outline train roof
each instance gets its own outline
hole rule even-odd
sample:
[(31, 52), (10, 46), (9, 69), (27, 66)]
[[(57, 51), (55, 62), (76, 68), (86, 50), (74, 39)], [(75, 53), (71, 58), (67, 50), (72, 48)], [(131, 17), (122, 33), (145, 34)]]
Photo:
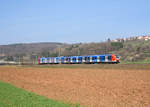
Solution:
[[(78, 57), (85, 57), (98, 56), (109, 56), (113, 54), (98, 54), (96, 55), (89, 55), (77, 56), (66, 56), (54, 57), (41, 57), (41, 59), (44, 58), (42, 59), (47, 58), (64, 58), (71, 57), (69, 58)], [(115, 54), (113, 55), (117, 55), (119, 54)]]

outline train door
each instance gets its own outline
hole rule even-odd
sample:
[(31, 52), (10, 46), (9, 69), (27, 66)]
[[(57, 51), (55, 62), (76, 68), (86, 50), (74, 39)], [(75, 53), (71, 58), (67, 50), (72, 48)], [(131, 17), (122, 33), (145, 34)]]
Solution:
[(82, 62), (85, 63), (85, 57), (82, 57)]
[(104, 62), (105, 60), (105, 56), (100, 56), (100, 62)]
[(66, 61), (66, 57), (64, 57), (64, 63), (68, 62)]
[(95, 56), (94, 62), (97, 63), (97, 56)]
[(92, 63), (92, 56), (89, 56), (89, 62)]
[(71, 58), (70, 57), (66, 57), (66, 63), (68, 63), (69, 64), (71, 60)]
[(105, 62), (108, 62), (108, 56), (105, 56)]
[(60, 63), (59, 62), (59, 57), (56, 57), (56, 64)]
[(73, 63), (76, 63), (76, 57), (73, 57), (72, 60)]
[(40, 58), (40, 62), (42, 65), (43, 61), (43, 58)]
[(90, 63), (90, 56), (85, 56), (84, 59), (85, 59), (85, 63)]
[(51, 65), (52, 61), (52, 58), (50, 57), (49, 62)]
[(44, 58), (44, 62), (46, 65), (47, 61), (47, 58)]
[(71, 56), (70, 61), (72, 64), (73, 62), (73, 58)]
[(79, 61), (78, 59), (79, 57), (78, 55), (76, 58), (76, 63), (80, 62)]
[(64, 61), (64, 57), (61, 57), (61, 62), (63, 65)]
[(50, 62), (50, 58), (48, 56), (47, 61), (48, 65)]
[(108, 62), (112, 62), (112, 56), (110, 54), (108, 57)]
[(100, 56), (97, 56), (97, 63), (101, 62), (100, 61)]
[(78, 58), (78, 63), (82, 63), (82, 57), (80, 55)]
[(59, 62), (61, 65), (61, 57), (59, 57)]
[(97, 61), (97, 56), (92, 56), (92, 63), (96, 63)]
[(86, 56), (83, 58), (85, 59), (85, 63), (89, 62), (88, 61), (88, 57)]

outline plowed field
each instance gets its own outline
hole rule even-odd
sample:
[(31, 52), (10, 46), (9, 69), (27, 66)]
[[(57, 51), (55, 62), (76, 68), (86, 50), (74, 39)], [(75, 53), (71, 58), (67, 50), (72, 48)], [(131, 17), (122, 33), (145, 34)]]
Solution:
[(150, 70), (142, 70), (134, 69), (130, 70), (124, 69), (126, 70), (114, 69), (96, 69), (88, 68), (90, 69), (82, 68), (83, 69), (77, 68), (46, 68), (24, 67), (15, 67), (11, 66), (13, 67), (0, 67), (0, 80), (10, 83), (20, 88), (25, 88), (23, 89), (28, 90), (47, 97), (53, 99), (60, 100), (68, 102), (76, 103), (80, 103), (82, 105), (87, 105), (91, 107), (150, 107)]

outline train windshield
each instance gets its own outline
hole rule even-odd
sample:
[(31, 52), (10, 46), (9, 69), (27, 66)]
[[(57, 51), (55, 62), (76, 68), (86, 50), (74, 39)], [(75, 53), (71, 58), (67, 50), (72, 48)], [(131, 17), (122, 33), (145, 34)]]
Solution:
[(116, 54), (116, 58), (119, 58), (118, 54), (117, 56)]

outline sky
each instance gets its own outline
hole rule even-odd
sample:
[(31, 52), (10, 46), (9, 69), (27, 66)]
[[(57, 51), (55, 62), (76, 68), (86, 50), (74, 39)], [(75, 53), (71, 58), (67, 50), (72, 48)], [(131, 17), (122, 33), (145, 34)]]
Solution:
[(145, 35), (150, 35), (150, 0), (0, 0), (0, 45), (19, 43), (42, 42), (53, 42), (72, 43), (76, 43), (83, 42), (81, 43), (94, 42), (99, 42), (107, 40), (109, 38), (112, 40), (118, 38), (124, 38), (132, 36)]

